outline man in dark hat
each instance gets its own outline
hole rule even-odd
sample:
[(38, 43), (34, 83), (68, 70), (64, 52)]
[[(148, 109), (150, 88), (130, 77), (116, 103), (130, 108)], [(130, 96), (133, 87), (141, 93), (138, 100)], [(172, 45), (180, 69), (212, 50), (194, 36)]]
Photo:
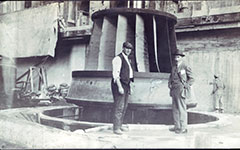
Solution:
[(133, 70), (128, 57), (130, 55), (133, 48), (132, 44), (128, 42), (123, 42), (122, 52), (118, 55), (112, 60), (112, 66), (113, 70), (112, 73), (113, 79), (112, 77), (111, 85), (112, 93), (114, 101), (113, 124), (113, 132), (116, 134), (122, 134), (122, 131), (126, 131), (129, 129), (125, 128), (122, 126), (124, 118), (128, 104), (128, 96), (130, 92), (130, 82), (133, 81)]
[(185, 56), (182, 51), (178, 50), (176, 52), (172, 54), (173, 58), (173, 64), (171, 73), (169, 79), (168, 86), (170, 90), (170, 95), (172, 98), (172, 108), (174, 124), (174, 127), (168, 130), (173, 131), (178, 134), (185, 133), (187, 133), (187, 107), (185, 101), (186, 98), (190, 95), (189, 90), (188, 90), (193, 83), (194, 81), (193, 75), (190, 67), (186, 65), (183, 61), (183, 57)]
[(219, 76), (220, 75), (216, 74), (215, 73), (213, 82), (209, 83), (213, 85), (213, 90), (211, 94), (212, 95), (213, 95), (214, 102), (215, 112), (223, 113), (224, 112), (224, 108), (222, 99), (223, 95), (223, 92), (225, 88), (225, 85), (224, 84), (219, 77)]

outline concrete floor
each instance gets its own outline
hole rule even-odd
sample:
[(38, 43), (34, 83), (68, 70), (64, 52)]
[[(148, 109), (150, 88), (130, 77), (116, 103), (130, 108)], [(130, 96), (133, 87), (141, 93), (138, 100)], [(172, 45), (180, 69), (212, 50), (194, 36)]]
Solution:
[(123, 135), (114, 135), (110, 129), (108, 129), (92, 133), (88, 133), (88, 135), (94, 136), (108, 141), (112, 143), (116, 148), (240, 148), (240, 115), (222, 114), (215, 114), (224, 119), (220, 122), (215, 124), (209, 124), (205, 126), (191, 125), (188, 126), (188, 134), (176, 134), (167, 130), (172, 126), (167, 126), (161, 125), (161, 127), (156, 128), (148, 126), (147, 128), (141, 127), (136, 126), (128, 132)]
[(4, 141), (0, 139), (0, 148), (3, 149), (22, 149), (25, 148), (19, 145)]
[[(39, 111), (47, 107), (33, 107), (31, 108), (22, 108), (16, 109), (0, 110), (0, 116), (1, 130), (6, 130), (6, 132), (1, 132), (0, 134), (8, 133), (8, 129), (12, 133), (21, 133), (18, 129), (14, 129), (15, 132), (11, 131), (16, 127), (23, 131), (25, 128), (29, 128), (29, 131), (34, 131), (26, 134), (27, 136), (23, 133), (21, 138), (27, 142), (27, 144), (15, 142), (18, 135), (13, 135), (15, 140), (10, 140), (9, 136), (0, 135), (0, 146), (7, 149), (16, 148), (86, 148), (159, 148), (240, 148), (240, 114), (219, 114), (212, 112), (202, 112), (220, 117), (219, 121), (204, 124), (188, 125), (188, 134), (176, 134), (167, 130), (173, 126), (165, 125), (135, 125), (129, 124), (129, 131), (122, 135), (117, 135), (113, 134), (111, 128), (104, 128), (100, 130), (95, 130), (85, 133), (76, 131), (74, 132), (68, 132), (50, 127), (46, 127), (51, 133), (53, 135), (47, 135), (37, 132), (37, 130), (42, 130), (42, 125), (35, 123), (22, 122), (20, 121), (14, 122), (17, 113), (23, 113), (29, 111)], [(50, 138), (44, 142), (44, 147), (35, 144), (31, 139), (36, 139), (35, 136), (44, 136), (41, 138)], [(68, 139), (71, 137), (67, 144), (63, 145), (55, 139), (58, 137), (64, 139)], [(77, 141), (90, 138), (91, 139), (83, 143), (89, 142), (88, 144), (82, 145)], [(13, 125), (7, 125), (11, 120), (12, 117)], [(52, 143), (49, 147), (47, 142)], [(57, 107), (55, 106), (46, 106), (49, 107)], [(55, 140), (55, 144), (51, 142)], [(28, 126), (33, 126), (30, 129)]]

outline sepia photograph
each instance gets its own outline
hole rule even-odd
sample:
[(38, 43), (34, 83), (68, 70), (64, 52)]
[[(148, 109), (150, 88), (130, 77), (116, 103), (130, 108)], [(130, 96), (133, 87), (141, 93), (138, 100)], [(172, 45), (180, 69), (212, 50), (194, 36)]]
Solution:
[(240, 0), (74, 0), (12, 1), (0, 0), (0, 149), (149, 149), (183, 149), (202, 149), (206, 148), (217, 149), (231, 149), (240, 148), (240, 29)]

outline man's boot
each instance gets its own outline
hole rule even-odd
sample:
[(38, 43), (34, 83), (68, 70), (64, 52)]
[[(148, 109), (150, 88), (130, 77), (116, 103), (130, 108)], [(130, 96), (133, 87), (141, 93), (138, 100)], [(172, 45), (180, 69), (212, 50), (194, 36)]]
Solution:
[(123, 126), (119, 129), (124, 132), (128, 132), (130, 130), (128, 129), (130, 128), (126, 127)]
[(222, 109), (219, 110), (220, 113), (224, 113), (224, 110)]
[(176, 132), (174, 133), (179, 134), (185, 134), (189, 131), (186, 129), (179, 129), (174, 131)]
[(113, 130), (113, 133), (118, 135), (122, 135), (124, 133), (119, 129), (115, 130)]
[(174, 127), (173, 127), (168, 129), (170, 130), (168, 131), (174, 132), (179, 129)]

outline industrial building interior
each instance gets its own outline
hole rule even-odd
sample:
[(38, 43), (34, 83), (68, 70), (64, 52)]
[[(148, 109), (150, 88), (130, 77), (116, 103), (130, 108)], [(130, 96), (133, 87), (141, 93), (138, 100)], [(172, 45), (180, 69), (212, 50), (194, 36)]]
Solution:
[[(230, 0), (226, 1), (218, 0), (211, 1), (205, 0), (81, 0), (77, 1), (0, 1), (0, 129), (0, 145), (2, 149), (17, 148), (23, 149), (76, 148), (239, 148), (240, 98), (240, 46), (239, 42), (240, 34), (240, 0)], [(176, 135), (168, 132), (168, 128), (173, 125), (171, 110), (172, 101), (169, 95), (168, 80), (172, 67), (172, 55), (178, 48), (185, 53), (184, 61), (190, 65), (196, 79), (194, 87), (198, 105), (188, 109), (189, 134), (176, 136)], [(134, 49), (129, 58), (133, 65), (135, 79), (130, 97), (130, 101), (124, 121), (131, 130), (126, 134), (120, 136), (112, 134), (112, 113), (113, 99), (111, 91), (112, 65), (112, 59), (121, 52), (122, 44), (125, 40), (133, 44)], [(226, 87), (223, 95), (224, 113), (214, 113), (214, 106), (211, 83), (216, 74), (220, 76)]]

